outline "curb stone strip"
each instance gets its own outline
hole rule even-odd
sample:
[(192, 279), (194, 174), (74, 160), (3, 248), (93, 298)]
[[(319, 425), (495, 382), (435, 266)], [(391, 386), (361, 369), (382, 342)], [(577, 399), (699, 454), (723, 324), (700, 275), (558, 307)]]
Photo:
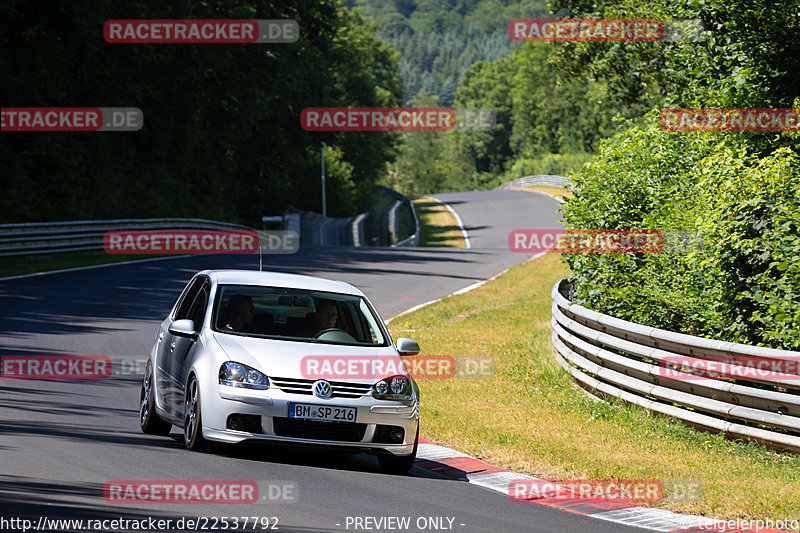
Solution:
[[(666, 533), (720, 533), (721, 527), (726, 521), (695, 515), (684, 515), (661, 509), (635, 506), (613, 501), (579, 496), (560, 495), (552, 497), (527, 500), (523, 503), (534, 503), (560, 509), (567, 512), (579, 514), (606, 521)], [(536, 480), (548, 483), (548, 481), (502, 469), (447, 447), (440, 446), (420, 436), (418, 446), (416, 466), (448, 478), (466, 482), (507, 495), (510, 482), (514, 480)], [(756, 528), (730, 529), (726, 527), (724, 531), (731, 533), (783, 533), (783, 530), (771, 529), (762, 527)]]
[(631, 509), (618, 510), (595, 514), (594, 517), (599, 519), (625, 523), (629, 525), (638, 525), (658, 531), (667, 532), (678, 531), (695, 527), (712, 526), (717, 520), (699, 516), (682, 515), (659, 509), (635, 507)]

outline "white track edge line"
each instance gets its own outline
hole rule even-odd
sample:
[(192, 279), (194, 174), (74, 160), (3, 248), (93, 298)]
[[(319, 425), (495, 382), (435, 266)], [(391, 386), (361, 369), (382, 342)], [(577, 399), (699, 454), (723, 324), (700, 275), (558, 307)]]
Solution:
[(471, 246), (470, 241), (467, 232), (464, 227), (461, 219), (457, 212), (448, 204), (440, 200), (433, 196), (428, 195), (427, 197), (432, 199), (437, 202), (445, 206), (448, 211), (453, 215), (457, 222), (462, 233), (465, 243), (465, 248), (470, 250)]
[[(518, 265), (513, 265), (507, 268), (491, 277), (484, 280), (480, 281), (439, 298), (420, 304), (394, 315), (385, 321), (386, 324), (399, 317), (440, 301), (446, 297), (463, 294), (475, 289), (488, 282), (496, 279), (500, 276), (509, 271), (512, 267)], [(523, 262), (517, 264), (525, 264), (530, 261), (542, 256), (548, 252), (543, 252), (532, 256)]]

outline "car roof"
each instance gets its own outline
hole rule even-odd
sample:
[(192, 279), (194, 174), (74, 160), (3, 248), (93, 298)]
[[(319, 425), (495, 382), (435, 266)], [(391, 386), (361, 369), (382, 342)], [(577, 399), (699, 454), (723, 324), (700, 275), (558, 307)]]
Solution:
[(317, 277), (268, 271), (240, 270), (206, 270), (198, 273), (206, 275), (216, 284), (254, 285), (263, 286), (271, 286), (303, 289), (363, 296), (362, 292), (348, 283)]

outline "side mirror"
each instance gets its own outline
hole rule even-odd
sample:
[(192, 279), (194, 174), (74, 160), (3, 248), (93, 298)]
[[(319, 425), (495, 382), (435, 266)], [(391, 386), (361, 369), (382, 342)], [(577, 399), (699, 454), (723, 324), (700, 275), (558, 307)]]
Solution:
[(195, 331), (193, 320), (187, 319), (181, 319), (173, 322), (169, 327), (169, 332), (176, 336), (188, 338), (195, 340), (199, 337), (199, 333)]
[(397, 349), (401, 356), (407, 356), (416, 355), (420, 352), (420, 348), (417, 342), (413, 340), (406, 338), (398, 338), (396, 343)]

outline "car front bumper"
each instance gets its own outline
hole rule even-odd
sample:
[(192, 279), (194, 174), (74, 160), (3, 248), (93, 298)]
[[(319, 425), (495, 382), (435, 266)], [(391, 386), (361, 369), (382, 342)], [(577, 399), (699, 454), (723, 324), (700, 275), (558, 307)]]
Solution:
[[(412, 453), (419, 420), (419, 403), (416, 398), (407, 402), (378, 400), (367, 394), (359, 398), (336, 398), (322, 399), (311, 395), (289, 393), (273, 388), (262, 391), (222, 385), (215, 382), (201, 383), (201, 400), (203, 435), (210, 440), (233, 443), (249, 440), (261, 440), (289, 444), (347, 449), (356, 451), (404, 456)], [(330, 435), (332, 426), (325, 426), (318, 437), (308, 438), (286, 435), (286, 425), (296, 423), (295, 419), (288, 419), (289, 402), (327, 406), (357, 408), (356, 421), (350, 426), (344, 426), (349, 432), (363, 429), (363, 436), (358, 440), (325, 439), (324, 435)], [(246, 415), (260, 417), (260, 432), (233, 430), (228, 427), (228, 418), (232, 415)], [(404, 431), (403, 441), (399, 443), (374, 442), (379, 426), (389, 426), (402, 427)], [(344, 424), (340, 423), (310, 421), (301, 423), (305, 429), (316, 424)]]

